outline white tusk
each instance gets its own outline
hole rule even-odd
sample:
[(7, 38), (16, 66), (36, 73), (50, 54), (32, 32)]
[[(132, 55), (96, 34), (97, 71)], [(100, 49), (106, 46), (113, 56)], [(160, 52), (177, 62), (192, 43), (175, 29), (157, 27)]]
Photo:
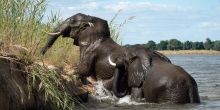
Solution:
[(81, 42), (81, 44), (85, 46), (90, 44), (87, 42)]
[(88, 23), (90, 27), (94, 27), (94, 24), (90, 22), (88, 22)]
[(116, 63), (112, 62), (110, 57), (109, 55), (108, 60), (110, 64), (110, 65), (115, 66), (116, 66)]
[(53, 33), (45, 32), (46, 33), (49, 35), (53, 36), (54, 35), (60, 35), (62, 33), (60, 32)]

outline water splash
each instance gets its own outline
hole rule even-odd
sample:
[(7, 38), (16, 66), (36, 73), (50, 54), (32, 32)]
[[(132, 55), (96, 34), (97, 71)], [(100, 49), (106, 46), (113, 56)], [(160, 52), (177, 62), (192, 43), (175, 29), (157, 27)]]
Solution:
[(94, 97), (95, 99), (101, 101), (99, 102), (103, 102), (104, 100), (104, 102), (113, 103), (119, 105), (139, 105), (144, 104), (146, 103), (140, 102), (136, 102), (131, 100), (131, 96), (129, 95), (127, 95), (121, 98), (117, 98), (115, 95), (114, 96), (112, 92), (104, 88), (103, 82), (101, 81), (97, 81), (94, 85), (94, 91), (95, 89), (94, 95), (93, 99)]
[(112, 91), (107, 90), (104, 86), (103, 82), (101, 81), (97, 81), (94, 85), (94, 91), (95, 89), (94, 96), (94, 97), (100, 101), (112, 101), (110, 102), (117, 100), (115, 96), (114, 98), (114, 95), (110, 92)]
[(104, 88), (103, 82), (101, 81), (97, 81), (95, 85), (94, 86), (95, 91), (95, 95), (101, 97), (111, 96), (111, 92)]
[(117, 101), (117, 104), (122, 105), (120, 104), (127, 105), (138, 105), (147, 104), (144, 102), (138, 102), (131, 100), (131, 95), (127, 95), (121, 98)]

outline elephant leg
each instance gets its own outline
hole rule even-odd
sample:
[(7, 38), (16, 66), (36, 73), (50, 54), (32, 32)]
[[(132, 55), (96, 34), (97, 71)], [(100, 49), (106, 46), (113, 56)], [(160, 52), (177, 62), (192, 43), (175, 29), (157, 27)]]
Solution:
[(140, 102), (143, 97), (143, 93), (142, 88), (134, 87), (131, 89), (131, 99), (134, 101)]
[(95, 62), (94, 64), (95, 60), (95, 53), (89, 53), (81, 55), (82, 59), (81, 57), (80, 62), (78, 65), (78, 69), (77, 67), (76, 74), (77, 74), (81, 77), (86, 77), (91, 76), (92, 73), (94, 73), (94, 66)]

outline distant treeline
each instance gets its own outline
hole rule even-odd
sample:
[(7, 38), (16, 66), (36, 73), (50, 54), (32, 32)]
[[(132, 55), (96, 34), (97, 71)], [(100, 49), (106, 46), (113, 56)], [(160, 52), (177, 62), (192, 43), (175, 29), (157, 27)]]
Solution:
[[(220, 51), (220, 40), (213, 41), (212, 42), (210, 38), (206, 38), (206, 41), (204, 42), (196, 42), (188, 41), (182, 42), (176, 39), (164, 40), (162, 40), (158, 43), (155, 42), (151, 40), (149, 41), (145, 44), (143, 44), (144, 46), (154, 50), (216, 50)], [(124, 46), (128, 47), (131, 45), (128, 44)]]

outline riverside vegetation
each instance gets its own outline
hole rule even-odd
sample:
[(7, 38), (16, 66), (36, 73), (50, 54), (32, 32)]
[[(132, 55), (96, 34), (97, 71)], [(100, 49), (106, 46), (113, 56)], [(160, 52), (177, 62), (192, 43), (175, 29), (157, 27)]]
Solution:
[[(74, 102), (78, 103), (77, 97), (72, 97), (71, 90), (69, 92), (66, 84), (63, 80), (62, 74), (57, 71), (49, 69), (48, 66), (49, 64), (56, 65), (58, 70), (62, 70), (67, 66), (73, 69), (75, 64), (79, 61), (79, 51), (78, 47), (72, 45), (71, 39), (64, 39), (60, 37), (49, 51), (45, 56), (40, 56), (40, 50), (43, 46), (47, 40), (48, 36), (45, 32), (50, 32), (51, 30), (62, 22), (59, 14), (55, 13), (56, 14), (51, 13), (47, 20), (43, 20), (46, 18), (45, 14), (47, 6), (46, 0), (1, 0), (0, 3), (0, 59), (2, 62), (0, 69), (0, 78), (3, 78), (6, 83), (12, 83), (3, 77), (8, 76), (13, 80), (17, 80), (13, 78), (22, 78), (18, 81), (18, 85), (21, 80), (25, 81), (23, 85), (19, 85), (21, 88), (14, 90), (22, 89), (26, 94), (28, 92), (28, 97), (23, 99), (23, 97), (20, 99), (9, 95), (12, 99), (10, 100), (26, 100), (25, 102), (29, 103), (34, 102), (31, 97), (41, 95), (43, 98), (42, 102), (50, 105), (50, 108), (59, 110), (63, 109), (68, 110), (74, 109)], [(120, 31), (123, 26), (127, 22), (133, 18), (130, 18), (122, 23), (117, 25), (113, 22), (118, 15), (119, 11), (109, 23), (111, 32), (112, 38), (120, 43)], [(11, 61), (13, 65), (18, 65), (23, 68), (18, 70), (21, 71), (25, 77), (19, 77), (16, 70), (19, 68), (13, 68), (10, 64)], [(9, 86), (4, 86), (4, 83), (0, 82), (0, 88), (4, 88), (3, 95), (1, 90), (0, 93), (1, 96), (4, 96), (5, 91), (10, 91)], [(8, 65), (11, 69), (7, 69), (7, 70), (15, 73), (15, 77), (11, 76), (5, 72), (4, 68), (8, 68)], [(74, 82), (75, 78), (74, 75), (70, 75), (67, 79)], [(0, 107), (4, 106), (8, 106), (4, 101), (0, 101)], [(12, 107), (19, 109), (20, 106), (16, 105)], [(18, 101), (14, 101), (13, 105), (21, 102)], [(36, 95), (36, 91), (41, 93)], [(29, 108), (33, 105), (29, 104)], [(4, 99), (8, 100), (7, 97)]]
[[(159, 50), (159, 52), (161, 52), (165, 54), (220, 54), (220, 40), (212, 41), (209, 37), (208, 39), (207, 37), (205, 42), (196, 42), (188, 41), (182, 42), (176, 39), (164, 40), (160, 41), (159, 43), (155, 43), (155, 42), (151, 40), (149, 41), (145, 44), (142, 44), (146, 47), (155, 50)], [(128, 47), (131, 45), (124, 45)]]
[[(31, 95), (31, 91), (35, 91), (36, 81), (40, 79), (40, 84), (38, 84), (38, 89), (43, 90), (46, 101), (49, 100), (54, 109), (65, 109), (69, 110), (74, 109), (74, 103), (75, 99), (71, 97), (69, 92), (63, 91), (64, 85), (62, 81), (61, 74), (54, 70), (50, 70), (45, 66), (39, 66), (33, 62), (41, 62), (43, 65), (50, 64), (56, 65), (59, 68), (63, 68), (68, 65), (68, 66), (73, 67), (79, 60), (79, 51), (78, 47), (72, 45), (71, 39), (63, 39), (61, 36), (45, 56), (40, 56), (40, 50), (43, 46), (47, 40), (48, 35), (44, 32), (49, 32), (55, 27), (62, 21), (59, 14), (55, 14), (51, 13), (47, 20), (44, 20), (47, 5), (45, 0), (1, 0), (0, 3), (0, 55), (2, 58), (6, 58), (11, 61), (16, 61), (22, 59), (22, 64), (25, 69), (21, 70), (27, 73), (27, 78), (28, 90)], [(114, 22), (115, 18), (118, 16), (118, 12), (109, 23), (112, 38), (121, 44), (120, 35), (120, 31), (123, 26), (128, 22), (134, 18), (132, 17), (129, 18), (122, 23), (117, 26)], [(69, 76), (69, 80), (74, 80), (74, 76)], [(12, 59), (9, 56), (13, 56)], [(0, 86), (1, 88), (1, 81)], [(13, 58), (17, 59), (15, 60)]]
[[(19, 85), (21, 90), (24, 89), (24, 94), (26, 89), (28, 85), (29, 97), (36, 95), (33, 91), (45, 91), (41, 95), (44, 97), (42, 101), (50, 105), (52, 109), (68, 109), (70, 110), (74, 108), (74, 103), (75, 99), (71, 97), (69, 93), (64, 89), (65, 86), (62, 79), (60, 74), (53, 70), (49, 70), (46, 66), (39, 66), (34, 62), (41, 62), (43, 61), (56, 64), (61, 67), (70, 62), (77, 62), (79, 56), (75, 50), (77, 51), (77, 48), (72, 46), (68, 39), (59, 39), (50, 53), (45, 56), (40, 56), (39, 51), (42, 46), (45, 42), (47, 38), (45, 31), (50, 31), (54, 26), (58, 25), (61, 20), (58, 14), (52, 14), (45, 23), (42, 18), (45, 18), (46, 5), (46, 0), (0, 0), (0, 5), (0, 55), (3, 60), (7, 62), (18, 62), (21, 67), (26, 69), (20, 69), (26, 77), (23, 79), (25, 85)], [(17, 109), (22, 109), (17, 105), (11, 105), (11, 108), (18, 107)], [(0, 84), (1, 87), (5, 87), (1, 82)], [(27, 98), (31, 104), (31, 98)], [(69, 53), (64, 54), (61, 50)], [(15, 96), (12, 100), (17, 100)], [(12, 70), (17, 68), (13, 68), (10, 66)], [(17, 75), (17, 71), (13, 74)], [(15, 56), (12, 58), (9, 56)], [(4, 69), (3, 65), (0, 66), (3, 68)], [(8, 77), (13, 77), (9, 75)], [(11, 80), (16, 80), (15, 78)], [(14, 103), (15, 104), (19, 103), (21, 102)], [(7, 82), (7, 79), (4, 80)], [(5, 73), (3, 72), (1, 75)], [(38, 88), (38, 90), (35, 89)]]

